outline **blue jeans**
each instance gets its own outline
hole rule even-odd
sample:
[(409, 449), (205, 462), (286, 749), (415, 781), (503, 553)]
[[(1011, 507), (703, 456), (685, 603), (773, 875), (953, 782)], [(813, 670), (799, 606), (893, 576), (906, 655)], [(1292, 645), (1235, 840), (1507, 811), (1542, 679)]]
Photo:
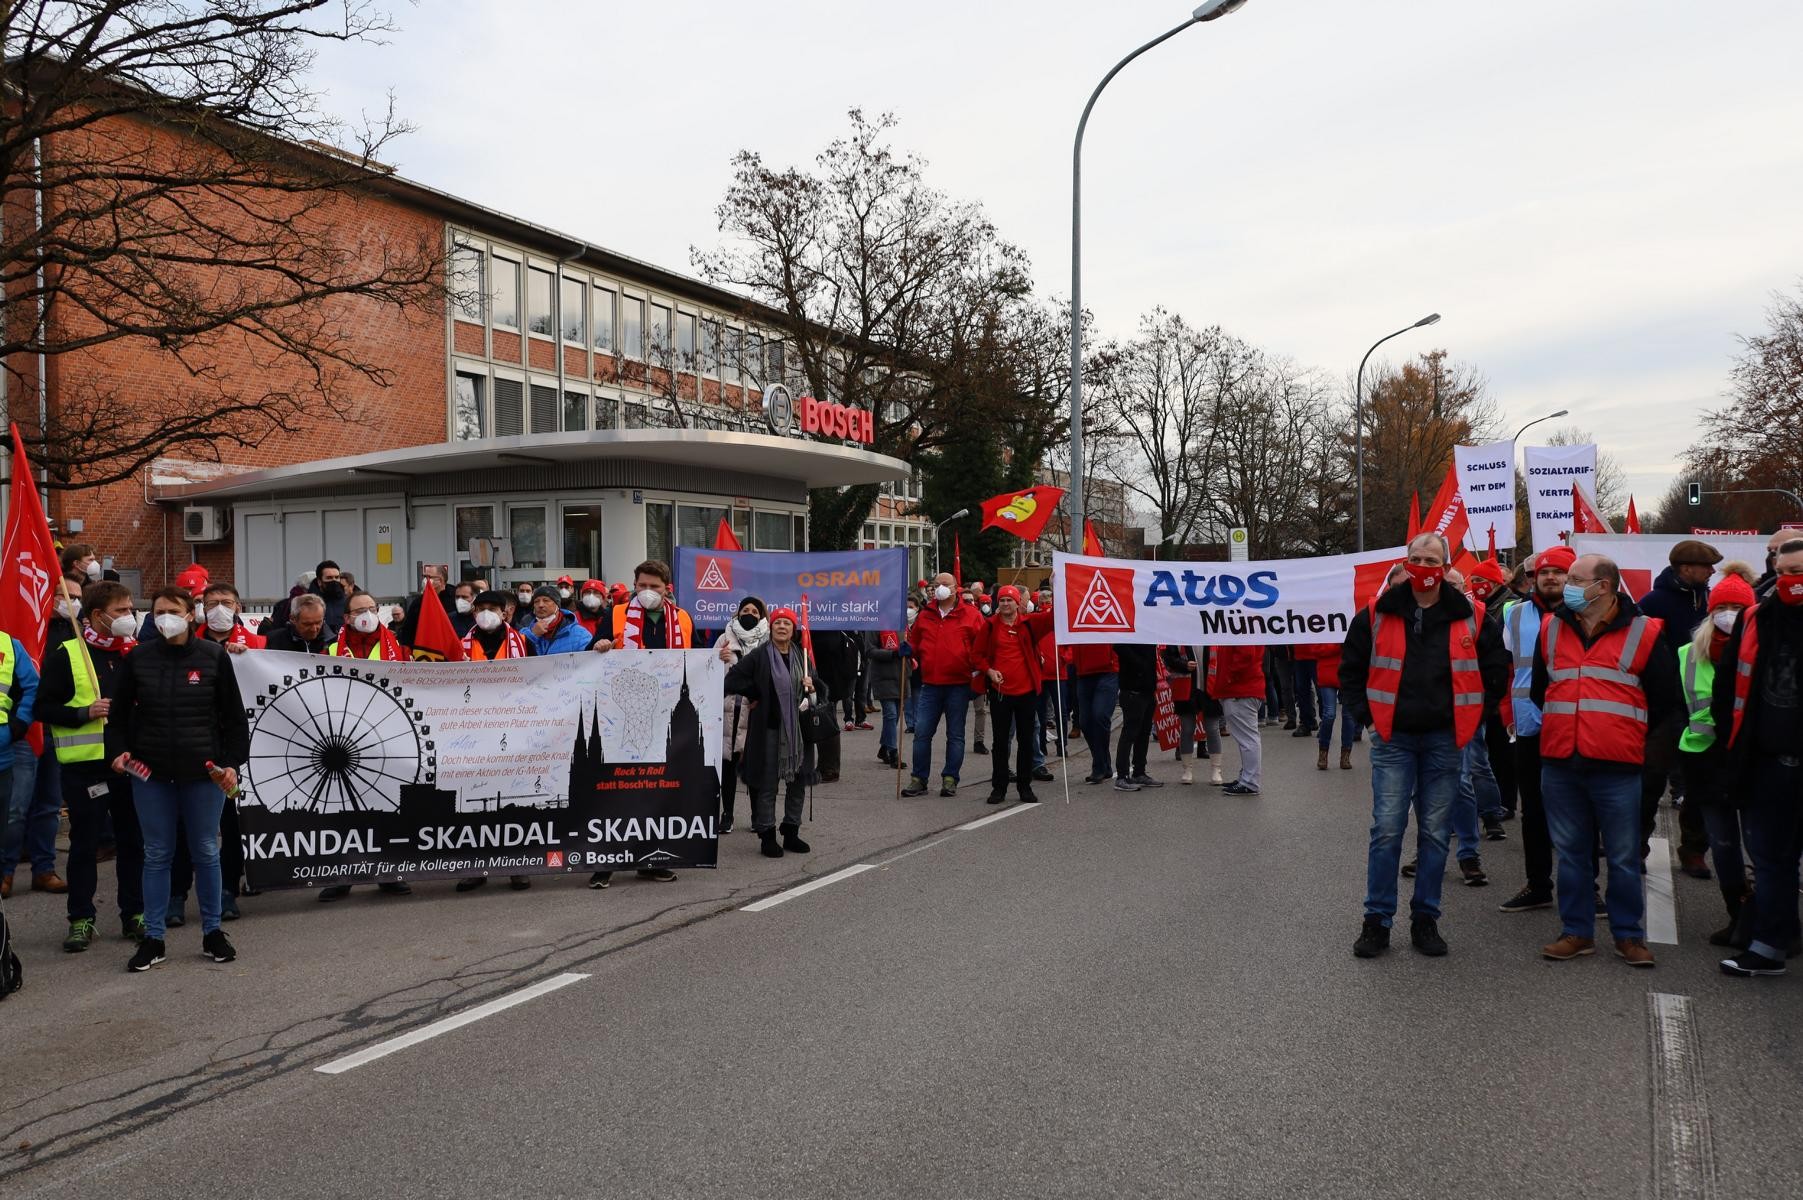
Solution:
[(882, 722), (879, 743), (883, 750), (893, 750), (897, 748), (898, 742), (899, 701), (895, 699), (883, 699), (878, 701), (882, 716)]
[(1741, 811), (1721, 804), (1702, 803), (1698, 801), (1709, 843), (1713, 866), (1724, 895), (1740, 896), (1746, 889), (1746, 867), (1742, 850)]
[(959, 778), (965, 750), (966, 716), (971, 696), (970, 688), (964, 684), (938, 685), (922, 685), (916, 710), (915, 735), (910, 773), (913, 778), (929, 779), (932, 756), (932, 739), (942, 715), (947, 722), (946, 756), (943, 774), (956, 782)]
[(1595, 878), (1594, 847), (1600, 831), (1608, 868), (1606, 900), (1612, 935), (1617, 939), (1644, 938), (1645, 901), (1641, 868), (1641, 771), (1579, 770), (1560, 760), (1543, 760), (1541, 773), (1542, 791), (1550, 834), (1557, 858), (1557, 899), (1564, 933), (1584, 938), (1595, 937)]
[(1368, 880), (1364, 914), (1381, 918), (1385, 927), (1391, 926), (1396, 908), (1402, 843), (1411, 807), (1416, 811), (1418, 859), (1410, 916), (1439, 919), (1440, 898), (1448, 850), (1447, 821), (1457, 791), (1461, 756), (1451, 729), (1424, 733), (1396, 732), (1387, 740), (1373, 729), (1371, 735), (1373, 814), (1368, 853)]
[(910, 686), (907, 691), (904, 706), (904, 723), (906, 731), (912, 731), (916, 724), (920, 688), (916, 686)]
[(1321, 713), (1317, 737), (1319, 749), (1326, 750), (1331, 748), (1336, 711), (1339, 715), (1341, 726), (1341, 746), (1348, 749), (1356, 738), (1356, 722), (1349, 707), (1340, 707), (1337, 700), (1338, 688), (1329, 686), (1317, 686)]
[(0, 876), (12, 876), (22, 855), (29, 858), (33, 875), (53, 873), (56, 867), (56, 841), (62, 804), (59, 765), (48, 745), (42, 759), (33, 754), (28, 741), (21, 738), (0, 754), (11, 756), (11, 783), (4, 793), (8, 800), (4, 832), (0, 832)]
[(1316, 712), (1313, 695), (1318, 689), (1316, 683), (1318, 665), (1316, 660), (1299, 660), (1292, 662), (1292, 670), (1295, 692), (1295, 701), (1299, 727), (1314, 730), (1316, 723)]
[(1500, 821), (1503, 815), (1500, 789), (1492, 769), (1483, 732), (1481, 728), (1463, 750), (1458, 796), (1452, 809), (1452, 826), (1458, 842), (1457, 857), (1461, 861), (1479, 856), (1479, 816)]
[(220, 927), (222, 904), (222, 882), (219, 853), (219, 827), (225, 798), (221, 788), (209, 780), (176, 782), (153, 780), (133, 782), (133, 799), (142, 833), (144, 850), (143, 893), (146, 936), (163, 940), (171, 886), (171, 867), (179, 822), (184, 825), (193, 866), (203, 934)]
[(1112, 717), (1118, 701), (1119, 683), (1117, 674), (1110, 672), (1105, 674), (1077, 676), (1075, 680), (1075, 708), (1081, 728), (1093, 759), (1091, 775), (1107, 777), (1114, 773), (1109, 746)]

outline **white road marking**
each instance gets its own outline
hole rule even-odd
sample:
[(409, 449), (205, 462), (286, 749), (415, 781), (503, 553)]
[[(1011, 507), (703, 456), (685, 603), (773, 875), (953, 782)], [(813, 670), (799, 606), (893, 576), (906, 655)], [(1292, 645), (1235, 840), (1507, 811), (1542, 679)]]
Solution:
[(761, 912), (787, 901), (817, 890), (874, 868), (875, 864), (859, 863), (745, 906), (740, 910), (747, 912)]
[(1646, 860), (1647, 870), (1643, 877), (1645, 901), (1645, 924), (1647, 939), (1650, 943), (1679, 945), (1669, 844), (1666, 838), (1654, 837), (1649, 839), (1650, 852)]
[(1700, 1044), (1690, 997), (1655, 992), (1648, 994), (1653, 1133), (1652, 1196), (1660, 1200), (1711, 1200), (1718, 1192), (1711, 1126), (1704, 1086)]
[(588, 974), (564, 973), (461, 1012), (315, 1068), (318, 1073), (339, 1074), (459, 1028), (587, 978)]
[(1019, 804), (957, 827), (958, 831), (971, 831), (1023, 812), (1035, 810), (1041, 806), (1037, 804)]
[(949, 836), (940, 838), (902, 852), (890, 858), (871, 865), (880, 868), (885, 868), (905, 858), (944, 843), (951, 840)]

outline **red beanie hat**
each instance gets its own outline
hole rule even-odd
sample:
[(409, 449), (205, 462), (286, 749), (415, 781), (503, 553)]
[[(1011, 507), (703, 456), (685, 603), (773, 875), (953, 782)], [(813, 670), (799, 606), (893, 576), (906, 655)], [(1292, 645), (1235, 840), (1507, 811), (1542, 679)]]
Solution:
[(1480, 562), (1471, 572), (1471, 578), (1483, 578), (1499, 584), (1506, 582), (1506, 577), (1498, 564), (1493, 560), (1486, 560)]
[(1738, 575), (1727, 575), (1710, 590), (1707, 607), (1712, 611), (1720, 606), (1729, 604), (1738, 605), (1744, 608), (1753, 608), (1756, 603), (1755, 593), (1750, 585)]
[(1535, 571), (1548, 567), (1569, 571), (1577, 557), (1575, 551), (1566, 546), (1555, 546), (1541, 552), (1535, 558), (1534, 567)]
[(1011, 599), (1019, 605), (1022, 601), (1022, 594), (1019, 588), (1014, 585), (1003, 585), (996, 593), (996, 600)]
[(208, 570), (197, 563), (192, 564), (175, 576), (175, 586), (183, 589), (198, 597), (204, 593), (210, 579)]
[(779, 619), (787, 619), (794, 626), (799, 627), (799, 619), (795, 610), (786, 606), (779, 606), (770, 612), (769, 620), (772, 624)]

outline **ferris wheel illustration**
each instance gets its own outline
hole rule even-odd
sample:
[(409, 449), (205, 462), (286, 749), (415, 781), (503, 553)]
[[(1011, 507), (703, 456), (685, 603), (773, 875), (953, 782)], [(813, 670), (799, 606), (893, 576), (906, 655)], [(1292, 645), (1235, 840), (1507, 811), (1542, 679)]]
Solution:
[(246, 711), (251, 723), (250, 755), (245, 774), (246, 798), (273, 811), (300, 810), (326, 813), (399, 811), (402, 787), (434, 780), (437, 759), (430, 729), (408, 696), (379, 669), (341, 660), (300, 668), (267, 686)]

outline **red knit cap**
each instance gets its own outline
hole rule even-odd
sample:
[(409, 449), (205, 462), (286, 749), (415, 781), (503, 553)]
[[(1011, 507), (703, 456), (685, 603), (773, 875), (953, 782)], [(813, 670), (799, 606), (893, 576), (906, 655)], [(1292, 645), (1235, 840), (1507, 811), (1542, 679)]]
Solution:
[(1721, 605), (1738, 605), (1744, 608), (1755, 607), (1756, 599), (1753, 589), (1744, 579), (1737, 575), (1728, 575), (1715, 585), (1709, 593), (1708, 607), (1712, 611)]
[(1506, 577), (1498, 564), (1493, 560), (1483, 560), (1471, 572), (1471, 578), (1483, 578), (1499, 584), (1506, 582)]
[(185, 590), (197, 597), (204, 593), (210, 580), (209, 573), (204, 567), (197, 563), (191, 563), (188, 567), (176, 575), (174, 581), (176, 586)]
[(1535, 557), (1534, 566), (1535, 571), (1548, 567), (1569, 571), (1576, 559), (1576, 553), (1568, 546), (1555, 546), (1541, 552)]
[(769, 621), (773, 624), (780, 619), (786, 619), (794, 626), (799, 627), (799, 619), (795, 610), (785, 606), (779, 606), (770, 612)]

